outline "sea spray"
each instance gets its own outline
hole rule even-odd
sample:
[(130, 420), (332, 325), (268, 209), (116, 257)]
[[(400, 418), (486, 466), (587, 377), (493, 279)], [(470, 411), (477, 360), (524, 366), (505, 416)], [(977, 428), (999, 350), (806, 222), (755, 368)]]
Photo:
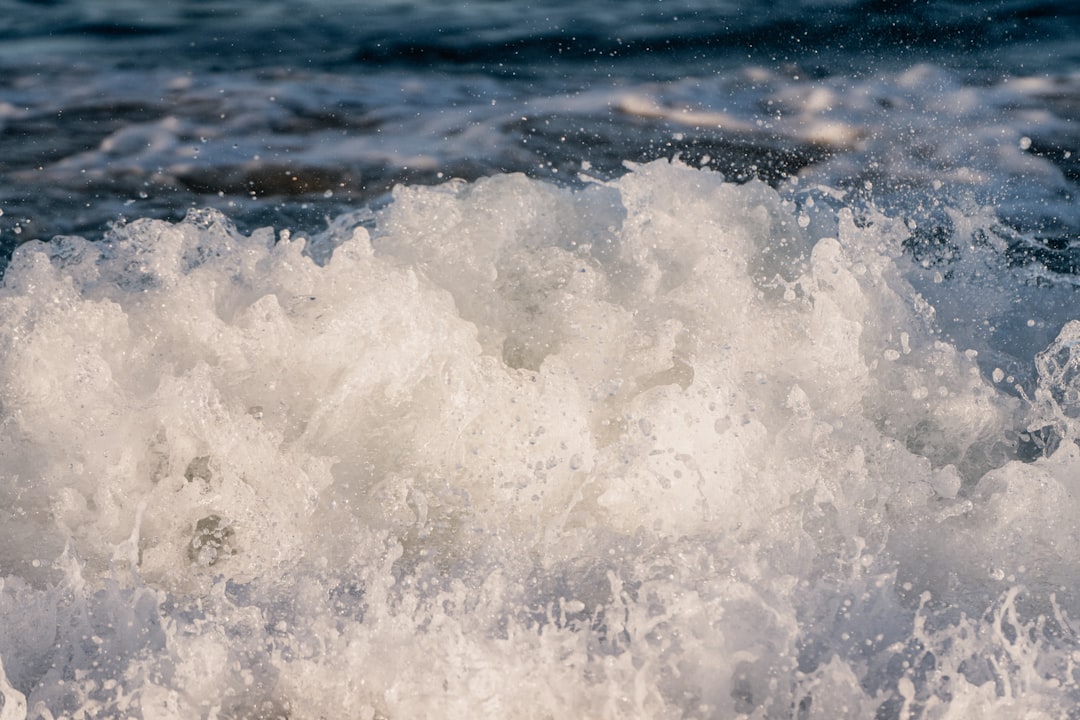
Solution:
[[(1044, 370), (1035, 403), (979, 366), (980, 349), (958, 345), (918, 286), (921, 271), (904, 252), (909, 226), (829, 188), (772, 189), (762, 183), (730, 184), (720, 174), (664, 161), (634, 166), (622, 178), (572, 189), (514, 175), (396, 190), (388, 206), (340, 219), (312, 239), (266, 229), (242, 235), (217, 211), (193, 211), (179, 224), (143, 219), (114, 228), (102, 243), (66, 237), (18, 248), (0, 290), (0, 498), (0, 653), (9, 683), (3, 713), (41, 718), (98, 714), (152, 717), (744, 717), (763, 718), (1052, 716), (1076, 704), (1077, 613), (1075, 417), (1046, 410), (1074, 393)], [(1049, 424), (1058, 449), (1025, 450), (1024, 439)]]

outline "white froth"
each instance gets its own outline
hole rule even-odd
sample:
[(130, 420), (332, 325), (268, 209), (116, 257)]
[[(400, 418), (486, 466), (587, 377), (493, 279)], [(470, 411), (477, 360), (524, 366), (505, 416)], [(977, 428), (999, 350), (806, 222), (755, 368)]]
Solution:
[[(1077, 513), (1073, 325), (1040, 360), (1040, 389), (1034, 404), (1005, 393), (975, 365), (978, 354), (944, 340), (932, 305), (906, 280), (905, 225), (880, 214), (795, 203), (760, 183), (731, 184), (709, 171), (661, 161), (636, 167), (618, 181), (569, 190), (515, 175), (397, 190), (370, 230), (342, 220), (311, 242), (266, 230), (244, 237), (215, 211), (194, 212), (181, 224), (137, 220), (96, 244), (69, 237), (20, 247), (0, 289), (0, 508), (0, 689), (3, 718), (140, 714), (144, 717), (709, 717), (1004, 717), (1049, 715), (1077, 698)], [(1016, 439), (1029, 431), (1061, 447), (1025, 464)]]

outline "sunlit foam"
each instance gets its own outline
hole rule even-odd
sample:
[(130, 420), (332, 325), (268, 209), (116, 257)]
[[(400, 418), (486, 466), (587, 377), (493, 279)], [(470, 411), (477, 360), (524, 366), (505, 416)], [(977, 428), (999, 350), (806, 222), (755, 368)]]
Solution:
[[(869, 208), (781, 195), (761, 183), (729, 184), (717, 173), (659, 161), (574, 191), (516, 175), (396, 190), (388, 207), (308, 239), (264, 229), (246, 237), (215, 211), (192, 212), (184, 222), (135, 221), (98, 244), (69, 237), (20, 247), (0, 290), (0, 446), (1, 694), (6, 718), (141, 714), (145, 717), (596, 717), (1013, 717), (1018, 707), (1041, 717), (1076, 699), (1076, 469), (1071, 346), (1062, 340), (1043, 358), (1036, 405), (981, 371), (976, 351), (948, 341), (930, 304), (908, 279), (907, 226)], [(1037, 429), (1052, 426), (1058, 450), (1020, 452), (1021, 435)]]

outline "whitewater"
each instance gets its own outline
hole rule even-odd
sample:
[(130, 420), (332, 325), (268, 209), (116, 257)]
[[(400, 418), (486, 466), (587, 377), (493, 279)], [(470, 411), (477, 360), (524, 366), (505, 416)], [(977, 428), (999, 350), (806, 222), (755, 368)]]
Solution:
[[(714, 172), (659, 160), (576, 191), (515, 175), (396, 190), (392, 203), (372, 217), (346, 218), (311, 239), (267, 230), (243, 236), (217, 211), (192, 212), (182, 223), (137, 220), (97, 244), (72, 237), (21, 245), (6, 273), (2, 297), (4, 508), (3, 661), (6, 674), (4, 717), (30, 716), (257, 717), (498, 717), (982, 717), (1051, 717), (1078, 697), (1077, 482), (1077, 322), (1041, 353), (1035, 397), (1018, 396), (1001, 372), (980, 373), (977, 351), (943, 340), (931, 307), (897, 267), (902, 225), (872, 211), (816, 213), (759, 182), (733, 185)], [(1053, 453), (1033, 449), (1032, 433), (1059, 445)]]
[(948, 720), (1080, 719), (1080, 306), (1077, 302), (1080, 57), (1065, 6), (1022, 2), (898, 9), (859, 2), (804, 2), (776, 12), (698, 2), (433, 5), (419, 0), (388, 8), (335, 1), (135, 5), (0, 2), (0, 584), (0, 719), (681, 718)]

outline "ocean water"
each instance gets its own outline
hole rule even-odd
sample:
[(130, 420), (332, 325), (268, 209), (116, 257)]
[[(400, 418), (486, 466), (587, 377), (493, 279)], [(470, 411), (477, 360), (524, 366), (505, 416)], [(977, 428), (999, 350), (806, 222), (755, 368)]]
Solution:
[(1072, 3), (1023, 0), (963, 3), (806, 0), (770, 10), (748, 2), (344, 2), (0, 0), (0, 720), (79, 718), (695, 718), (1080, 719), (1080, 14)]

